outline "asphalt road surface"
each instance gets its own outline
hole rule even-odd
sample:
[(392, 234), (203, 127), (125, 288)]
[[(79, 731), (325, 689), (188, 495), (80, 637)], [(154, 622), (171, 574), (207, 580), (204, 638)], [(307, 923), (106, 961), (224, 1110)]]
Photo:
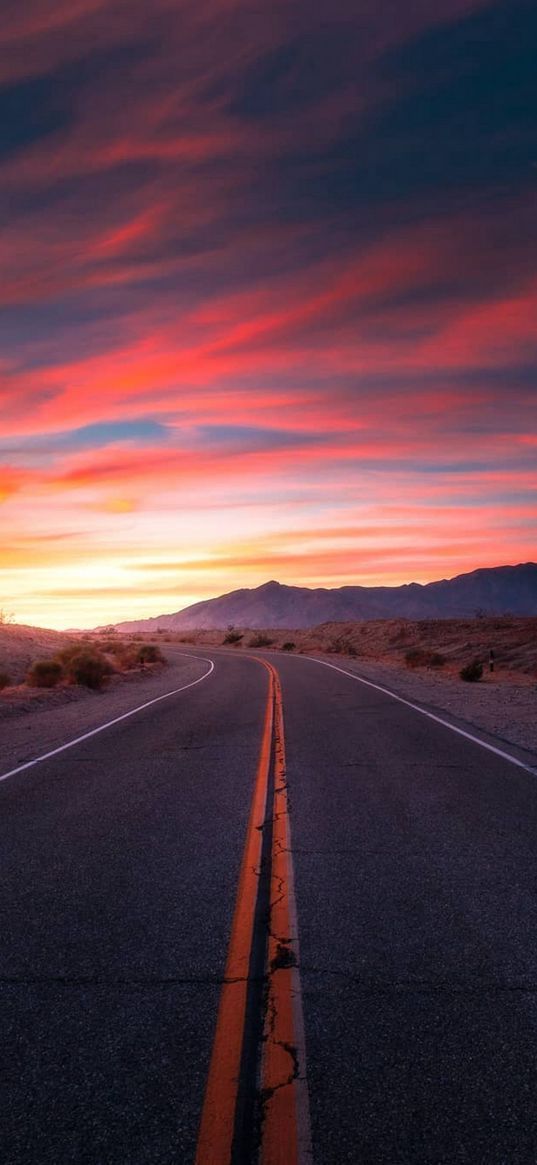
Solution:
[[(243, 1104), (241, 1120), (256, 1126), (241, 1140), (234, 1125), (233, 1164), (291, 1165), (309, 1162), (308, 1097), (314, 1165), (534, 1165), (537, 1160), (537, 777), (386, 695), (316, 661), (267, 653), (281, 680), (286, 759), (286, 780), (273, 716), (262, 856), (254, 874), (268, 902), (275, 860), (285, 861), (292, 936), (262, 972), (267, 934), (275, 929), (257, 901), (244, 1027), (241, 1078), (249, 1072), (263, 1103), (297, 1094), (279, 1129), (279, 1146), (263, 1134), (266, 1112)], [(210, 1076), (221, 1071), (215, 1053), (233, 943), (254, 788), (259, 780), (271, 678), (263, 664), (242, 654), (209, 652), (215, 670), (201, 682), (0, 783), (2, 904), (0, 916), (0, 1017), (2, 1036), (0, 1159), (4, 1165), (192, 1165), (226, 1165), (230, 1159), (200, 1149), (200, 1127)], [(296, 1039), (276, 1041), (296, 1065), (284, 1087), (262, 1090), (271, 984), (290, 975), (294, 1008), (300, 994), (306, 1049), (295, 1010)], [(286, 818), (292, 832), (290, 845), (278, 842), (277, 825)], [(301, 1127), (293, 1145), (287, 1140), (293, 1120)]]

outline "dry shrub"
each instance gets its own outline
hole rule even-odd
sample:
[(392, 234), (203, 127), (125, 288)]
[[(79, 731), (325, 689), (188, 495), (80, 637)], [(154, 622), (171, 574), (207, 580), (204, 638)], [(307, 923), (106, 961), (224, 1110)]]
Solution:
[(63, 669), (62, 664), (57, 659), (35, 661), (32, 665), (27, 676), (27, 684), (34, 687), (50, 688), (55, 687), (63, 677)]
[(54, 660), (66, 668), (67, 668), (71, 660), (78, 655), (92, 649), (87, 642), (81, 641), (74, 641), (55, 653)]
[(419, 667), (429, 667), (438, 668), (443, 667), (446, 661), (446, 657), (440, 653), (422, 648), (416, 647), (408, 650), (405, 654), (405, 663), (408, 668), (413, 669)]
[(120, 640), (112, 638), (96, 641), (95, 644), (96, 649), (105, 653), (111, 654), (116, 656), (121, 655), (125, 647), (124, 643)]
[(10, 676), (4, 672), (0, 672), (0, 691), (10, 686), (11, 681), (10, 680)]
[(72, 656), (66, 665), (66, 669), (69, 681), (74, 684), (85, 686), (93, 690), (101, 689), (113, 670), (110, 663), (101, 653), (87, 650)]
[(229, 630), (226, 634), (223, 640), (223, 644), (230, 644), (235, 645), (239, 643), (243, 638), (243, 633), (233, 630)]
[(411, 648), (405, 652), (404, 658), (406, 667), (412, 669), (423, 665), (424, 661), (423, 659), (424, 653), (422, 649), (418, 648)]
[(119, 641), (110, 646), (110, 642), (105, 642), (100, 649), (106, 654), (117, 668), (119, 670), (135, 666), (138, 661), (138, 649), (131, 644), (124, 641)]
[(438, 652), (431, 652), (428, 664), (428, 666), (435, 668), (439, 668), (444, 666), (446, 662), (446, 657), (442, 653)]
[(137, 655), (138, 661), (142, 664), (149, 663), (164, 662), (164, 658), (160, 649), (156, 644), (148, 643), (139, 648)]
[(483, 672), (483, 665), (478, 658), (475, 658), (461, 669), (459, 674), (461, 679), (467, 682), (477, 682), (482, 678)]
[(291, 641), (287, 641), (282, 644), (282, 651), (289, 652), (295, 650), (296, 646), (295, 642)]
[(121, 654), (115, 656), (118, 666), (120, 670), (131, 670), (138, 667), (140, 663), (139, 655), (140, 649), (132, 645), (126, 645)]
[(274, 644), (274, 639), (263, 633), (257, 633), (249, 640), (248, 647), (259, 648), (268, 647)]
[(353, 643), (345, 636), (338, 636), (329, 643), (326, 648), (327, 653), (345, 654), (352, 657), (356, 657), (358, 653)]

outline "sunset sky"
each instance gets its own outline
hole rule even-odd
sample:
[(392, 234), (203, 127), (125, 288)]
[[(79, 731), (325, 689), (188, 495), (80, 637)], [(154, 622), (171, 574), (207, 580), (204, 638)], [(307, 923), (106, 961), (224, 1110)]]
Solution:
[(0, 604), (21, 622), (76, 627), (176, 610), (196, 600), (272, 579), (309, 586), (423, 582), (486, 566), (536, 559), (537, 358), (537, 8), (534, 1), (432, 0), (194, 0), (6, 0), (0, 27), (0, 332)]

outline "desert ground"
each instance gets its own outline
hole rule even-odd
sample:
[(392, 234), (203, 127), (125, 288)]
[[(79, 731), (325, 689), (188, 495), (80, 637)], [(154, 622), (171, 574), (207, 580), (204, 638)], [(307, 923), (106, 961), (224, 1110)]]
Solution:
[[(455, 620), (381, 620), (358, 623), (326, 623), (310, 630), (230, 629), (175, 634), (166, 632), (151, 636), (141, 634), (117, 636), (117, 641), (125, 651), (150, 640), (159, 644), (164, 655), (175, 646), (201, 648), (223, 647), (235, 651), (285, 651), (303, 655), (316, 655), (359, 674), (423, 705), (450, 713), (453, 717), (524, 749), (537, 752), (537, 618), (503, 616)], [(35, 688), (24, 682), (30, 666), (34, 661), (51, 657), (74, 640), (71, 634), (9, 624), (0, 626), (0, 669), (11, 681), (0, 693), (0, 715), (3, 719), (84, 699), (89, 693), (64, 683), (52, 689)], [(127, 681), (141, 681), (140, 669), (118, 667), (116, 658), (112, 673), (100, 698), (109, 699), (110, 690)], [(460, 678), (460, 669), (476, 658), (483, 663), (483, 674), (479, 682), (467, 683)], [(84, 636), (84, 646), (106, 648), (102, 635), (89, 633)], [(494, 652), (494, 671), (489, 672), (489, 652)], [(151, 683), (151, 675), (144, 669), (144, 686)]]
[(9, 681), (8, 687), (22, 683), (32, 663), (40, 659), (51, 658), (69, 642), (69, 636), (65, 633), (34, 627), (10, 623), (0, 624), (0, 673), (6, 676)]
[[(357, 623), (327, 623), (309, 630), (228, 631), (226, 636), (243, 635), (233, 646), (235, 650), (254, 649), (258, 640), (270, 640), (271, 650), (281, 650), (285, 644), (294, 644), (293, 653), (318, 656), (367, 678), (431, 709), (447, 713), (462, 724), (469, 724), (509, 744), (537, 754), (537, 617), (497, 616), (468, 619), (400, 620), (380, 620)], [(205, 630), (198, 633), (158, 636), (162, 639), (210, 647), (222, 643), (227, 633)], [(483, 663), (483, 674), (479, 682), (467, 683), (460, 678), (460, 669), (476, 658)], [(494, 672), (489, 672), (489, 652), (494, 652)]]

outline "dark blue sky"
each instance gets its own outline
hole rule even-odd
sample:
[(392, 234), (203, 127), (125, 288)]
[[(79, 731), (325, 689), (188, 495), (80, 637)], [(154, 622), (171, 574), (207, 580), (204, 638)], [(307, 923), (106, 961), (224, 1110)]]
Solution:
[[(194, 3), (32, 0), (6, 6), (0, 31), (1, 396), (0, 493), (6, 533), (6, 588), (34, 611), (32, 540), (45, 529), (61, 543), (59, 566), (51, 555), (45, 615), (54, 620), (54, 570), (63, 569), (66, 532), (80, 561), (91, 563), (91, 586), (73, 574), (73, 607), (97, 610), (117, 588), (117, 572), (136, 562), (140, 608), (160, 610), (163, 595), (140, 581), (140, 563), (167, 553), (172, 533), (170, 594), (196, 599), (239, 580), (262, 581), (290, 538), (288, 582), (421, 581), (478, 565), (534, 557), (537, 327), (535, 199), (537, 176), (537, 9), (533, 3), (468, 0), (349, 2)], [(209, 563), (205, 577), (188, 565), (191, 544)]]

